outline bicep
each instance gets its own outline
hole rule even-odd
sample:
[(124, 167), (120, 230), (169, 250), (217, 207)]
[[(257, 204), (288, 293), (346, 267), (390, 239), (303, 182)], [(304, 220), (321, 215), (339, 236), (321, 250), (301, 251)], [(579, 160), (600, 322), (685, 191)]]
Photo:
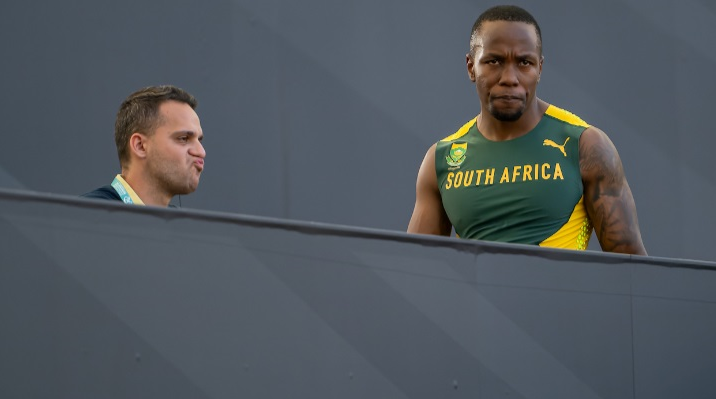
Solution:
[(442, 200), (439, 192), (435, 167), (435, 144), (428, 151), (419, 169), (416, 185), (416, 197), (415, 206), (408, 227), (407, 232), (411, 233), (443, 235), (449, 236), (451, 231), (451, 225), (442, 205)]
[(580, 139), (580, 169), (584, 185), (584, 202), (588, 213), (593, 223), (597, 237), (604, 251), (646, 255), (639, 228), (635, 203), (623, 170), (623, 166), (617, 151), (610, 139), (601, 131), (593, 127), (586, 130)]

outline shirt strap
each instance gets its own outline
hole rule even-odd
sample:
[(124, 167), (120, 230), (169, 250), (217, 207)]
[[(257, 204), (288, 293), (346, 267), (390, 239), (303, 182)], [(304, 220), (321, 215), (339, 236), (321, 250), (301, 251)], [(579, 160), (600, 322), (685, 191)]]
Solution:
[(136, 193), (131, 187), (123, 178), (119, 173), (115, 178), (111, 184), (124, 203), (131, 204), (141, 205), (145, 205)]

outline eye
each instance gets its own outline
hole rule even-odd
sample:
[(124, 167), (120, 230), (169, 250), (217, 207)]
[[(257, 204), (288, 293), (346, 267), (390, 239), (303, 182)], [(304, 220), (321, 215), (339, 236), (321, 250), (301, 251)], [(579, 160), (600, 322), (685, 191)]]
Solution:
[(179, 136), (177, 139), (179, 142), (184, 143), (188, 141), (188, 136)]
[(529, 66), (533, 65), (532, 61), (525, 59), (524, 59), (520, 61), (520, 65), (523, 66)]

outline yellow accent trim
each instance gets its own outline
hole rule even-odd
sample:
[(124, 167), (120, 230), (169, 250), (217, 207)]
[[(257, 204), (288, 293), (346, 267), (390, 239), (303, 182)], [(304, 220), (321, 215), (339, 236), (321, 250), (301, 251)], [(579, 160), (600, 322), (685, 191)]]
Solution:
[(131, 187), (123, 178), (119, 173), (116, 177), (116, 178), (124, 187), (135, 205), (145, 205), (143, 202), (136, 193)]
[(584, 205), (582, 196), (575, 207), (567, 223), (555, 233), (540, 243), (539, 246), (560, 248), (578, 250), (586, 250), (592, 233), (592, 226)]
[(451, 141), (455, 140), (467, 134), (470, 128), (476, 123), (477, 119), (477, 117), (474, 118), (466, 123), (455, 133), (441, 140), (442, 142)]
[(550, 105), (546, 111), (545, 114), (553, 117), (560, 120), (571, 124), (587, 128), (591, 126), (579, 117), (575, 115), (570, 112), (552, 105)]

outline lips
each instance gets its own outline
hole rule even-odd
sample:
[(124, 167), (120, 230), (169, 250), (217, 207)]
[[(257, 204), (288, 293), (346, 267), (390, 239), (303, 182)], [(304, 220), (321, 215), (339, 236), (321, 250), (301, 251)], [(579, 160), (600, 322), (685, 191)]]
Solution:
[(499, 96), (493, 96), (490, 102), (495, 106), (501, 108), (510, 108), (508, 109), (520, 108), (524, 106), (525, 102), (524, 98), (519, 96), (511, 95), (501, 95)]
[(497, 96), (492, 96), (493, 100), (512, 101), (524, 101), (523, 97), (522, 96), (512, 95), (501, 95)]
[(194, 164), (200, 172), (201, 171), (203, 170), (205, 161), (202, 159), (196, 159), (194, 162)]

